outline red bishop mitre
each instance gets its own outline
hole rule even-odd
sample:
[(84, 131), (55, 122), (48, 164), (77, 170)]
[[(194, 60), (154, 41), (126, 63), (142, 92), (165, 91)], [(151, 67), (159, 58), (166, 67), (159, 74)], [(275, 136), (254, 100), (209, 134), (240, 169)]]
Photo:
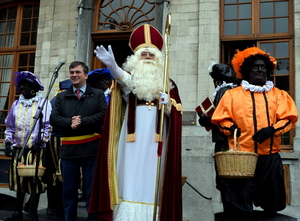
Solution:
[(129, 45), (133, 52), (135, 52), (141, 48), (149, 47), (154, 48), (161, 50), (163, 46), (163, 38), (159, 31), (150, 25), (148, 24), (143, 24), (134, 30), (131, 35), (129, 41)]

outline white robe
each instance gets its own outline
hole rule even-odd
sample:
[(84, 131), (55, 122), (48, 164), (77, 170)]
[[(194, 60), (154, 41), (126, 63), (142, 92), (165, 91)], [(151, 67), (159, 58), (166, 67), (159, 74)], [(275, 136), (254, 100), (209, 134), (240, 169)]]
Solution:
[[(139, 105), (136, 109), (136, 117), (135, 134), (136, 138), (134, 142), (126, 142), (127, 134), (127, 122), (128, 104), (127, 106), (125, 116), (122, 127), (118, 149), (117, 166), (118, 187), (119, 193), (119, 200), (120, 204), (114, 208), (114, 221), (135, 221), (140, 220), (147, 221), (153, 220), (153, 216), (156, 182), (156, 176), (158, 157), (157, 152), (158, 146), (158, 142), (155, 142), (157, 106), (151, 106), (150, 110), (148, 105)], [(164, 143), (160, 169), (160, 184), (163, 176), (163, 170), (165, 151), (165, 141)], [(121, 87), (126, 96), (129, 94), (131, 88), (125, 87)], [(129, 85), (130, 77), (128, 75), (126, 85)], [(165, 129), (164, 130), (164, 142), (166, 136)], [(164, 123), (164, 129), (166, 127), (166, 123)]]

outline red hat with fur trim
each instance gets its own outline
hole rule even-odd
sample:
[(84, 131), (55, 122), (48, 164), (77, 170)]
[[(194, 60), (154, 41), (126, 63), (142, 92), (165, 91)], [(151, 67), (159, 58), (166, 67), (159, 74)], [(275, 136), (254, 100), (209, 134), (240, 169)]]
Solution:
[(151, 47), (152, 48), (156, 48), (160, 50), (162, 49), (163, 45), (163, 38), (159, 31), (150, 25), (148, 24), (144, 24), (135, 29), (130, 36), (129, 45), (133, 52), (135, 52), (141, 48)]

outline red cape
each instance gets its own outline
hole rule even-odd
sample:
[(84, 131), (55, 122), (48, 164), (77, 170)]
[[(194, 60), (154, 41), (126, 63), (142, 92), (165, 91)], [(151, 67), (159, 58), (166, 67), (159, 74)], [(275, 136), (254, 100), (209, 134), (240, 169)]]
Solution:
[[(162, 192), (161, 193), (159, 207), (159, 221), (182, 221), (182, 183), (181, 160), (182, 118), (182, 114), (173, 104), (172, 107), (168, 128), (167, 153), (166, 152), (165, 168)], [(109, 124), (111, 115), (111, 102), (107, 109), (102, 135), (102, 138), (98, 153), (92, 190), (89, 209), (88, 212), (95, 214), (99, 217), (99, 220), (112, 221), (113, 219), (113, 209), (111, 204), (109, 178), (109, 162), (108, 158), (109, 150), (109, 133), (111, 125)], [(181, 101), (179, 95), (177, 87), (174, 82), (172, 82), (174, 87), (170, 91), (170, 97), (174, 99), (176, 103), (181, 105)]]

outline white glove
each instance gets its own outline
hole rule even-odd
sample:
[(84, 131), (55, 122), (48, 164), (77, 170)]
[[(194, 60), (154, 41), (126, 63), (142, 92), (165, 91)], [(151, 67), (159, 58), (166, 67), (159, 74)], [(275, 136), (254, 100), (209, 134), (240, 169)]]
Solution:
[(160, 94), (160, 104), (164, 104), (167, 105), (169, 100), (168, 94), (167, 93), (159, 92)]
[(117, 64), (115, 60), (114, 55), (110, 44), (108, 47), (108, 51), (105, 49), (103, 45), (99, 46), (101, 47), (97, 46), (95, 51), (93, 52), (95, 53), (97, 58), (106, 65), (109, 70), (110, 68), (111, 73), (114, 77), (116, 79), (121, 79), (123, 75), (123, 71), (122, 70)]

